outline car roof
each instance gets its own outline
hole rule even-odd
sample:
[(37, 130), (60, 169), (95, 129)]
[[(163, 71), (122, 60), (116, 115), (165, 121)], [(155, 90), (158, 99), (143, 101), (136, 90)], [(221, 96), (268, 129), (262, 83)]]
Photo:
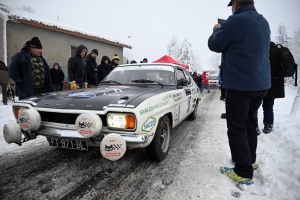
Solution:
[(163, 65), (177, 67), (184, 70), (188, 72), (187, 70), (180, 66), (176, 64), (168, 63), (133, 63), (131, 64), (126, 64), (118, 65), (118, 67), (129, 66), (150, 66), (159, 65)]

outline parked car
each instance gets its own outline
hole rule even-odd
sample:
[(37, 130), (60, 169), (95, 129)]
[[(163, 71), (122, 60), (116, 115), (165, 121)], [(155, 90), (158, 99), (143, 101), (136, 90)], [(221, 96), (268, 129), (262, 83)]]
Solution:
[(173, 64), (140, 64), (121, 65), (114, 69), (97, 88), (72, 90), (49, 93), (38, 95), (18, 101), (11, 106), (17, 122), (4, 125), (3, 134), (6, 142), (20, 144), (32, 140), (39, 136), (45, 136), (51, 146), (81, 150), (87, 150), (91, 147), (100, 147), (100, 151), (104, 158), (114, 161), (120, 159), (125, 153), (127, 149), (138, 148), (146, 148), (150, 157), (156, 161), (162, 161), (166, 156), (169, 150), (171, 130), (187, 118), (194, 121), (197, 116), (197, 109), (200, 98), (200, 93), (199, 89), (187, 71), (181, 67)]
[(209, 85), (214, 85), (218, 87), (221, 86), (219, 84), (218, 75), (216, 74), (210, 74), (208, 78), (209, 80)]

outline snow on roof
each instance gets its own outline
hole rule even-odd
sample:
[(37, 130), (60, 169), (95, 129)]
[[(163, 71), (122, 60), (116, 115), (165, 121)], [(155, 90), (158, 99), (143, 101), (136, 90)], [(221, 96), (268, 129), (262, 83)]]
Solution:
[(80, 30), (79, 28), (59, 21), (48, 19), (44, 17), (40, 16), (35, 13), (29, 12), (19, 8), (13, 8), (0, 3), (0, 17), (7, 20), (23, 20), (31, 22), (34, 22), (38, 24), (42, 24), (50, 27), (54, 27), (58, 29), (69, 31), (76, 33), (77, 33), (88, 36), (97, 38), (111, 43), (115, 43), (116, 45), (125, 47), (129, 48), (133, 48), (129, 45), (121, 42), (107, 37), (100, 36), (96, 33), (90, 31)]

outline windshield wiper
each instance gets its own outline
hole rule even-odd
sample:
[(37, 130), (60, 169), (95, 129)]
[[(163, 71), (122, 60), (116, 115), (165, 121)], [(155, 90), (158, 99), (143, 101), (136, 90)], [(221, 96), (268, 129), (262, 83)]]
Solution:
[(143, 83), (157, 83), (161, 85), (162, 85), (163, 88), (163, 84), (160, 82), (152, 80), (143, 79), (139, 79), (137, 80), (133, 80), (130, 82)]
[(103, 83), (115, 83), (121, 85), (122, 85), (122, 84), (116, 81), (112, 80), (107, 80), (105, 81), (100, 82)]

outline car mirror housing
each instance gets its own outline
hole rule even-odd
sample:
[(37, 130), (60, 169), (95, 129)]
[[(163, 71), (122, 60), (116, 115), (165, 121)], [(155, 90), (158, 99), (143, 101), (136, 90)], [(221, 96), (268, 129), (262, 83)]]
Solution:
[(183, 86), (187, 86), (188, 85), (188, 81), (187, 80), (182, 78), (183, 79), (178, 80), (177, 82), (177, 86), (178, 88), (182, 88)]

